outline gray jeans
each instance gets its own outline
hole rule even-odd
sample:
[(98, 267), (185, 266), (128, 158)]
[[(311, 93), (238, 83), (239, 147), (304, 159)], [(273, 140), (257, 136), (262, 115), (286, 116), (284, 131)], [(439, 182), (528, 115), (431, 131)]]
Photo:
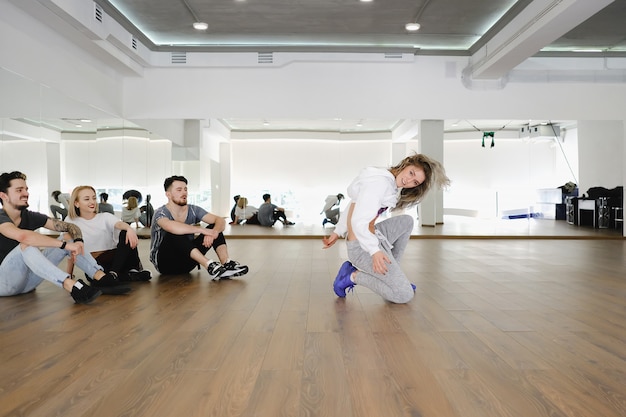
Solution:
[(68, 214), (68, 210), (67, 209), (60, 206), (55, 205), (51, 205), (50, 208), (52, 215), (53, 213), (53, 218), (57, 219), (57, 213), (61, 218), (61, 220), (65, 220)]
[(413, 228), (414, 221), (411, 215), (397, 215), (384, 220), (375, 225), (376, 234), (379, 238), (379, 248), (384, 251), (391, 262), (385, 275), (373, 272), (372, 256), (362, 249), (358, 241), (347, 241), (347, 250), (349, 260), (359, 271), (353, 276), (357, 284), (367, 287), (388, 301), (395, 303), (406, 303), (414, 297), (414, 291), (410, 282), (400, 267), (399, 262), (405, 250)]

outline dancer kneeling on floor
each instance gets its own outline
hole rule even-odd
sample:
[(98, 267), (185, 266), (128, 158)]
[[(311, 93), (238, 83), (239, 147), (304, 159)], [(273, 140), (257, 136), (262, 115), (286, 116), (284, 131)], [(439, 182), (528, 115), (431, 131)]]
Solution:
[(440, 163), (421, 154), (414, 154), (389, 169), (373, 167), (364, 168), (348, 188), (348, 196), (351, 200), (332, 234), (324, 239), (324, 248), (328, 248), (336, 243), (339, 237), (347, 237), (348, 260), (342, 265), (333, 285), (335, 293), (341, 298), (357, 284), (365, 286), (389, 301), (396, 303), (406, 303), (414, 297), (415, 287), (400, 268), (399, 263), (409, 240), (413, 227), (413, 218), (409, 215), (398, 215), (376, 222), (377, 218), (387, 209), (400, 210), (417, 204), (432, 186), (443, 188), (451, 183)]
[[(151, 279), (151, 273), (147, 270), (143, 270), (137, 249), (138, 237), (132, 227), (112, 214), (105, 212), (99, 213), (95, 189), (90, 186), (77, 186), (73, 191), (70, 198), (70, 206), (68, 223), (74, 224), (82, 230), (85, 248), (106, 271), (118, 277), (120, 281), (147, 281)], [(68, 261), (68, 273), (72, 271), (73, 265)]]
[[(224, 218), (208, 212), (199, 206), (187, 204), (188, 182), (184, 176), (173, 176), (165, 179), (164, 187), (168, 203), (155, 211), (151, 229), (151, 239), (150, 260), (161, 274), (180, 274), (187, 273), (199, 265), (205, 268), (213, 280), (223, 279), (243, 275), (248, 272), (248, 267), (230, 259), (225, 239), (223, 233), (226, 224)], [(204, 256), (212, 246), (220, 261), (210, 261)], [(205, 228), (199, 225), (200, 221), (209, 225)]]

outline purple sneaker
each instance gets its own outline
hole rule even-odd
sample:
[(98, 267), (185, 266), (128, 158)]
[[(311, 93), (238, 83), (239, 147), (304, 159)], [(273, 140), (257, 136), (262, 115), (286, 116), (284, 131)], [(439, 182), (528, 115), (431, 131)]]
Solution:
[(353, 272), (357, 270), (348, 260), (342, 264), (333, 284), (333, 288), (335, 293), (338, 297), (346, 297), (346, 290), (347, 292), (351, 291), (356, 284), (352, 282), (350, 278)]

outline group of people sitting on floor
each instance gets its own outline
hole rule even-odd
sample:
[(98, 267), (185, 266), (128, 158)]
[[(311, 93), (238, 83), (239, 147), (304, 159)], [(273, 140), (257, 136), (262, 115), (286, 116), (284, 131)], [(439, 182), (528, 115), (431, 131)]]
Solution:
[[(27, 176), (19, 171), (0, 174), (0, 275), (0, 296), (9, 296), (32, 292), (44, 279), (68, 291), (76, 303), (90, 303), (102, 294), (122, 294), (130, 291), (129, 282), (151, 280), (151, 273), (143, 268), (137, 249), (138, 237), (132, 227), (109, 212), (99, 212), (95, 189), (90, 186), (77, 186), (68, 197), (67, 212), (62, 220), (29, 210)], [(150, 260), (160, 274), (185, 274), (198, 267), (205, 269), (212, 280), (228, 279), (246, 274), (249, 268), (230, 258), (223, 233), (226, 223), (224, 219), (201, 208), (187, 203), (187, 178), (180, 176), (165, 178), (164, 187), (168, 202), (154, 212), (151, 228)], [(40, 226), (60, 234), (58, 238), (35, 232)], [(74, 265), (84, 272), (89, 284), (74, 275)], [(215, 250), (218, 260), (214, 262), (205, 256), (211, 247)], [(65, 271), (58, 267), (67, 258)], [(200, 222), (207, 223), (206, 227), (200, 226)]]
[(238, 195), (234, 197), (235, 203), (231, 211), (231, 225), (252, 224), (268, 227), (272, 227), (279, 220), (283, 225), (288, 226), (294, 225), (295, 223), (287, 219), (285, 209), (276, 205), (271, 202), (271, 195), (266, 193), (262, 197), (264, 202), (258, 208), (248, 204), (248, 199)]

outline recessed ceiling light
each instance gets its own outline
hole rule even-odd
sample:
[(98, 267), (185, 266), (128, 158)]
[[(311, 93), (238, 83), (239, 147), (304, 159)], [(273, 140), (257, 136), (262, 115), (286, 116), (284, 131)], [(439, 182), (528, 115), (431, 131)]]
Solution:
[(371, 2), (374, 0), (359, 0), (362, 2)]
[(408, 31), (416, 31), (420, 29), (421, 25), (419, 23), (411, 22), (413, 23), (408, 23), (405, 25), (405, 29)]
[(194, 29), (199, 30), (207, 30), (209, 25), (207, 24), (209, 23), (201, 22), (194, 22), (193, 25)]

